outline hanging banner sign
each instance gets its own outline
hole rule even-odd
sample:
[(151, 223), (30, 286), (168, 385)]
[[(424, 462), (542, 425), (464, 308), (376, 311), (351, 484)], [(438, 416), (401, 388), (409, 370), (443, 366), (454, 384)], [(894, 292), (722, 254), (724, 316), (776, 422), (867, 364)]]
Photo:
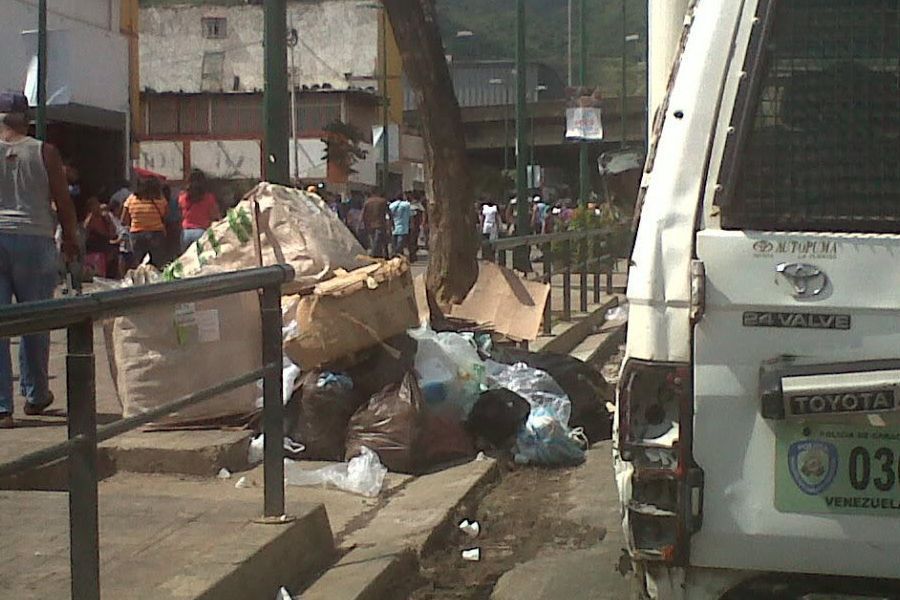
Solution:
[(568, 107), (566, 112), (567, 120), (567, 127), (566, 140), (571, 141), (600, 141), (604, 139), (602, 120), (602, 96), (599, 90), (595, 88), (577, 87), (567, 89)]
[(604, 135), (602, 121), (602, 109), (598, 107), (577, 107), (575, 108), (568, 108), (566, 112), (567, 120), (567, 127), (566, 138), (570, 141), (599, 141), (604, 139)]

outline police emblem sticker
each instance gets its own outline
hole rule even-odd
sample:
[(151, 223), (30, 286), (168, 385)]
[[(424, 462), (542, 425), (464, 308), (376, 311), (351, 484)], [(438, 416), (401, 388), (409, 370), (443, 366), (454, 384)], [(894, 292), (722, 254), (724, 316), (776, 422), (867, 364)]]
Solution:
[(812, 496), (818, 496), (827, 490), (834, 481), (838, 470), (838, 452), (836, 447), (830, 443), (814, 440), (804, 440), (793, 443), (790, 447), (788, 454), (788, 463), (790, 474), (796, 485), (806, 494)]

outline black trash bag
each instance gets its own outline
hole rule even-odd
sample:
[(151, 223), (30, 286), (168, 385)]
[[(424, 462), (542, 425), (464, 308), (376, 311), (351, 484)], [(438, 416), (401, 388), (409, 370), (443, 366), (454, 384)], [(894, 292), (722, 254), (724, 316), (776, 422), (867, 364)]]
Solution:
[(489, 390), (480, 394), (465, 424), (466, 429), (473, 437), (487, 441), (491, 446), (499, 450), (506, 450), (512, 448), (516, 440), (516, 435), (525, 424), (530, 412), (530, 405), (525, 398), (507, 389), (501, 388)]
[(549, 374), (566, 393), (571, 401), (571, 415), (569, 423), (570, 428), (583, 428), (586, 436), (591, 443), (612, 438), (612, 414), (606, 409), (606, 404), (614, 400), (614, 392), (611, 386), (596, 369), (584, 362), (571, 356), (551, 353), (537, 353), (516, 349), (496, 349), (492, 354), (491, 359), (504, 364), (524, 363), (532, 368), (542, 370)]
[(413, 370), (418, 343), (406, 333), (389, 339), (368, 351), (362, 360), (343, 369), (353, 381), (355, 390), (360, 397), (367, 399), (382, 391), (387, 386), (400, 384), (406, 374)]
[(344, 461), (348, 422), (364, 400), (355, 390), (352, 380), (345, 375), (319, 371), (313, 371), (303, 376), (297, 389), (285, 407), (285, 434), (305, 446), (305, 450), (297, 458), (311, 460)]
[(367, 405), (361, 408), (353, 415), (349, 426), (346, 455), (348, 459), (360, 453), (363, 445), (378, 454), (383, 465), (393, 472), (417, 474), (421, 467), (421, 455), (418, 451), (421, 445), (424, 429), (424, 402), (417, 381), (412, 373), (408, 373), (402, 377), (401, 383), (387, 386), (380, 392), (372, 396)]

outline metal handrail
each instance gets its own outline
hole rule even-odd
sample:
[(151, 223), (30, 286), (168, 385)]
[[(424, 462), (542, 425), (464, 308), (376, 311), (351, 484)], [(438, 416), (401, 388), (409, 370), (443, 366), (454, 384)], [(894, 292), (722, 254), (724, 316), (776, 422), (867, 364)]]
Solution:
[[(590, 270), (593, 277), (593, 302), (599, 304), (601, 296), (600, 274), (605, 271), (607, 295), (613, 293), (613, 274), (615, 267), (615, 257), (608, 253), (597, 256), (588, 256), (588, 240), (608, 238), (614, 231), (611, 227), (519, 236), (482, 242), (482, 256), (486, 259), (508, 267), (510, 252), (522, 248), (527, 248), (529, 254), (532, 247), (538, 246), (542, 249), (543, 282), (550, 285), (554, 272), (554, 259), (560, 256), (563, 260), (562, 270), (563, 278), (563, 321), (570, 321), (572, 316), (571, 279), (573, 266), (572, 259), (572, 245), (577, 244), (581, 247), (582, 257), (578, 263), (579, 271), (580, 312), (588, 312), (588, 276)], [(546, 302), (542, 330), (545, 335), (551, 335), (553, 324), (553, 294), (550, 293)], [(563, 244), (563, 250), (554, 256), (553, 244)]]
[(497, 240), (485, 242), (497, 250), (509, 250), (525, 246), (534, 246), (549, 243), (569, 241), (577, 241), (590, 238), (607, 236), (612, 232), (612, 228), (599, 228), (597, 229), (576, 230), (543, 234), (535, 234), (506, 238), (501, 238)]
[[(68, 437), (66, 441), (0, 464), (0, 477), (15, 475), (68, 457), (71, 593), (73, 600), (100, 600), (97, 444), (135, 429), (156, 419), (210, 400), (217, 395), (263, 379), (264, 485), (264, 516), (273, 522), (284, 522), (283, 452), (282, 339), (281, 286), (294, 279), (294, 271), (289, 265), (268, 267), (97, 293), (89, 295), (12, 305), (0, 309), (0, 338), (67, 328), (67, 357), (66, 362), (68, 425)], [(118, 316), (137, 309), (195, 301), (261, 289), (262, 367), (170, 402), (142, 414), (129, 417), (98, 428), (96, 416), (95, 362), (93, 351), (93, 326), (96, 319)]]

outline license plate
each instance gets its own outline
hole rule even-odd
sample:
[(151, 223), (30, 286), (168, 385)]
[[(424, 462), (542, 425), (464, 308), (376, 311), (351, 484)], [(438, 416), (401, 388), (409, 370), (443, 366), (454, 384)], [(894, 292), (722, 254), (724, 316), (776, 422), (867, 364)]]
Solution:
[(900, 427), (878, 428), (874, 427), (782, 422), (776, 424), (775, 506), (780, 512), (799, 513), (823, 513), (886, 516), (900, 516)]

